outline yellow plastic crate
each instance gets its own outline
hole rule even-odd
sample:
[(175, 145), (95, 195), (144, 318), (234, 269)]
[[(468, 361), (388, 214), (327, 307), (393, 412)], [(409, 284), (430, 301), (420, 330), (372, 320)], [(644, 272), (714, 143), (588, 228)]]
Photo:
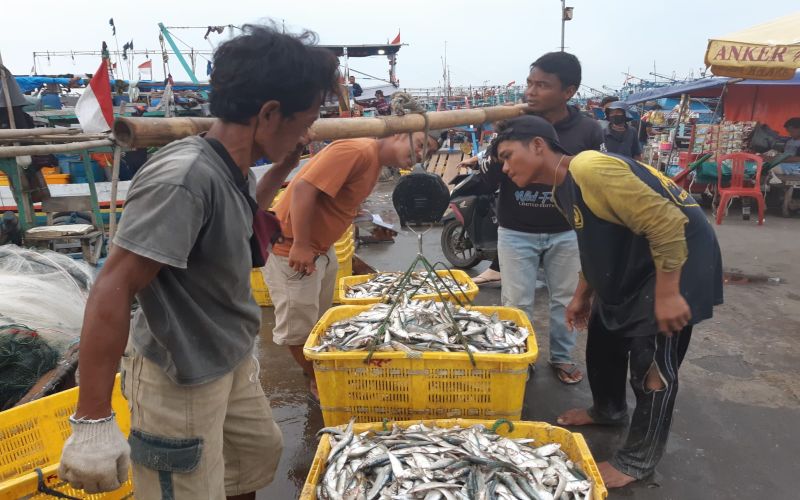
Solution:
[(404, 352), (375, 352), (367, 366), (365, 351), (334, 352), (316, 352), (310, 349), (319, 344), (321, 335), (332, 323), (354, 316), (372, 307), (367, 305), (333, 307), (324, 314), (310, 334), (304, 349), (304, 356), (313, 362), (325, 425), (339, 425), (345, 423), (354, 415), (359, 422), (375, 422), (387, 418), (393, 420), (409, 420), (417, 418), (505, 418), (511, 420), (520, 420), (529, 365), (535, 362), (539, 354), (533, 327), (523, 311), (506, 307), (472, 307), (471, 309), (490, 315), (496, 313), (503, 320), (511, 320), (530, 331), (526, 354), (473, 353), (476, 366), (472, 366), (468, 354), (463, 352), (425, 352), (411, 358)]
[[(75, 490), (58, 478), (57, 473), (61, 452), (64, 443), (71, 433), (68, 417), (74, 413), (78, 397), (78, 388), (73, 388), (0, 413), (0, 499), (18, 499), (53, 498), (37, 491), (38, 479), (35, 469), (41, 468), (46, 486), (65, 494), (91, 500), (132, 498), (133, 485), (130, 479), (117, 490), (109, 493), (88, 495), (81, 490)], [(122, 432), (127, 435), (130, 429), (130, 416), (127, 402), (122, 395), (118, 375), (112, 396), (112, 405), (116, 414), (116, 420)]]
[[(578, 433), (573, 433), (565, 429), (541, 422), (513, 422), (513, 431), (506, 425), (500, 425), (496, 433), (511, 438), (534, 438), (536, 446), (552, 443), (560, 443), (562, 449), (569, 457), (575, 463), (589, 476), (593, 483), (592, 498), (596, 500), (605, 499), (608, 495), (595, 461), (582, 435)], [(300, 496), (300, 500), (316, 500), (316, 487), (325, 470), (325, 464), (331, 448), (329, 436), (325, 434), (321, 439), (314, 458), (305, 484)], [(441, 428), (449, 428), (457, 425), (463, 428), (479, 424), (489, 428), (496, 422), (488, 420), (446, 419), (448, 420), (426, 420), (422, 421), (427, 426), (437, 426)], [(354, 424), (354, 432), (378, 431), (383, 429), (383, 423)], [(417, 423), (421, 421), (397, 422), (399, 426), (404, 428)]]
[(251, 270), (251, 287), (253, 296), (259, 306), (264, 307), (269, 307), (273, 305), (268, 288), (263, 277), (262, 270), (260, 268)]
[[(451, 302), (457, 302), (456, 298), (462, 302), (472, 302), (478, 294), (479, 290), (477, 286), (465, 272), (461, 270), (437, 270), (437, 274), (444, 278), (451, 278), (450, 273), (461, 286), (461, 291), (457, 290), (452, 290), (455, 295), (450, 297), (445, 291), (442, 295)], [(378, 303), (382, 301), (382, 297), (366, 298), (350, 298), (346, 297), (346, 291), (351, 287), (368, 281), (377, 275), (376, 273), (367, 275), (358, 275), (340, 278), (338, 287), (342, 305), (362, 305)], [(441, 301), (439, 294), (432, 294), (422, 294), (416, 295), (412, 298), (419, 300), (430, 300)]]

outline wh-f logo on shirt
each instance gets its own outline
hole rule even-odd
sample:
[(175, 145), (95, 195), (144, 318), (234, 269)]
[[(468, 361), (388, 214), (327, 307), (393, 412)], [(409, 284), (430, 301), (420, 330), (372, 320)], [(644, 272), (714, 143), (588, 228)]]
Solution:
[(549, 191), (537, 191), (533, 192), (528, 190), (519, 190), (515, 192), (515, 198), (518, 204), (525, 206), (530, 206), (549, 207), (553, 206), (553, 194)]

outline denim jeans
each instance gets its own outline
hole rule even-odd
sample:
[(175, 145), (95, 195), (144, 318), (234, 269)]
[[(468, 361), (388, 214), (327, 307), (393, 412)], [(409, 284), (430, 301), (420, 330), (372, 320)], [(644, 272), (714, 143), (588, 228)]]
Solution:
[(557, 233), (526, 233), (499, 227), (498, 232), (498, 253), (502, 276), (501, 296), (503, 305), (518, 308), (524, 311), (533, 324), (534, 300), (538, 269), (541, 261), (550, 298), (549, 336), (550, 340), (550, 363), (571, 363), (571, 352), (575, 344), (577, 335), (567, 330), (565, 322), (565, 310), (576, 290), (580, 265), (576, 233), (572, 231)]

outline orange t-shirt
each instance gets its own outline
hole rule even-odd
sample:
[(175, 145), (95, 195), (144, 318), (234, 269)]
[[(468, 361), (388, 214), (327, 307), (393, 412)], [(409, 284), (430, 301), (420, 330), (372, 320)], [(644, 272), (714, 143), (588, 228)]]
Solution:
[(381, 167), (378, 157), (378, 140), (361, 138), (334, 141), (306, 163), (290, 183), (286, 191), (274, 208), (276, 215), (280, 221), (284, 241), (273, 245), (273, 253), (283, 256), (288, 256), (293, 237), (290, 208), (294, 189), (297, 182), (301, 179), (311, 184), (321, 191), (317, 199), (316, 217), (312, 221), (311, 240), (312, 250), (321, 254), (326, 252), (344, 232), (354, 219), (362, 202), (369, 196), (377, 183)]

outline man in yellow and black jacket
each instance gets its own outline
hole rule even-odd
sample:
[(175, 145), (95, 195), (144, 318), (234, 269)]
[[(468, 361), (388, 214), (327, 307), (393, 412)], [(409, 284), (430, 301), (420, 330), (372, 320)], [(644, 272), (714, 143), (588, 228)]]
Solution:
[(722, 303), (722, 267), (719, 247), (713, 228), (693, 198), (656, 169), (628, 158), (589, 150), (572, 157), (563, 149), (552, 126), (540, 117), (524, 116), (502, 123), (491, 151), (504, 163), (503, 170), (519, 187), (538, 182), (552, 184), (555, 203), (577, 233), (582, 271), (577, 289), (566, 311), (566, 324), (572, 329), (588, 326), (587, 370), (593, 398), (592, 408), (569, 410), (557, 419), (561, 425), (627, 424), (626, 383), (628, 369), (636, 400), (626, 443), (609, 461), (598, 465), (607, 487), (620, 487), (650, 475), (664, 453), (678, 386), (678, 369), (689, 345), (693, 325), (712, 316), (714, 306)]

